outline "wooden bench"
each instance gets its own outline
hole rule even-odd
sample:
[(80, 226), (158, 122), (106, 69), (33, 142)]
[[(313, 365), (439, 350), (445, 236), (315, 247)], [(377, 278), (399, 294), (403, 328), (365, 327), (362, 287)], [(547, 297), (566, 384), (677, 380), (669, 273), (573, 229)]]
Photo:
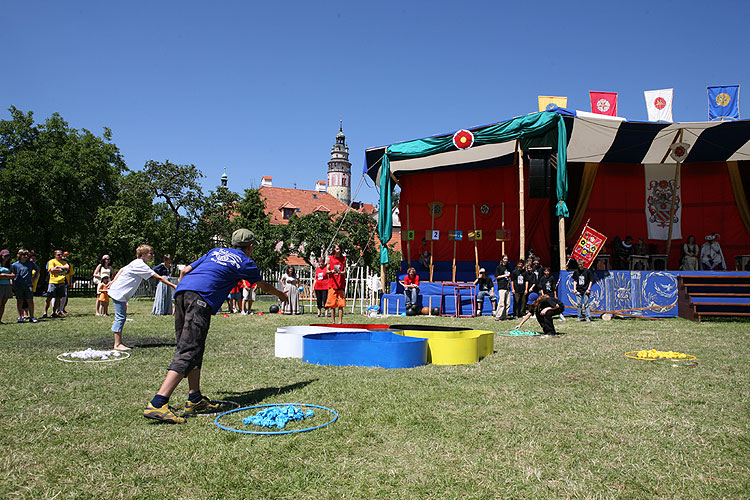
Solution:
[(701, 321), (702, 316), (750, 316), (750, 276), (692, 275), (680, 275), (678, 279), (678, 316), (696, 321)]

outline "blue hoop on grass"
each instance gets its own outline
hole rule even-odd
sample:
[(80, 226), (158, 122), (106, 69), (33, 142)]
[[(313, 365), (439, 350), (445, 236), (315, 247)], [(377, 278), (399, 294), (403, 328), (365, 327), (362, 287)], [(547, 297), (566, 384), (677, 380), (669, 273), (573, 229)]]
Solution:
[(338, 413), (332, 409), (322, 406), (311, 404), (305, 404), (293, 403), (294, 406), (308, 407), (321, 409), (329, 412), (333, 415), (333, 419), (327, 422), (317, 426), (301, 429), (281, 431), (252, 431), (239, 429), (235, 428), (227, 427), (219, 423), (219, 419), (232, 413), (257, 408), (261, 408), (285, 406), (289, 406), (291, 403), (279, 403), (275, 404), (256, 405), (234, 409), (223, 413), (217, 416), (214, 421), (215, 425), (221, 429), (244, 434), (265, 435), (278, 435), (305, 432), (315, 430), (326, 426), (336, 421), (338, 417)]

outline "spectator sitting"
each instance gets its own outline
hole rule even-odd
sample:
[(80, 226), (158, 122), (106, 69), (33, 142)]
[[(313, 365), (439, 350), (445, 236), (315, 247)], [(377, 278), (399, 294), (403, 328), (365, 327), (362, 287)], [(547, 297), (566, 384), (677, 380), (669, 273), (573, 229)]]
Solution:
[(701, 253), (700, 257), (701, 265), (704, 270), (726, 270), (726, 265), (722, 250), (718, 241), (720, 237), (718, 233), (714, 233), (705, 237), (706, 241), (701, 248)]
[(481, 316), (481, 312), (485, 296), (489, 296), (492, 304), (493, 312), (497, 307), (497, 299), (494, 294), (494, 281), (487, 276), (485, 268), (479, 268), (479, 277), (472, 283), (478, 287), (478, 290), (476, 298), (477, 305), (476, 310), (476, 315)]
[(409, 267), (405, 276), (401, 283), (404, 287), (404, 291), (406, 306), (407, 310), (414, 306), (416, 307), (419, 293), (419, 285), (420, 279), (414, 267)]
[(681, 246), (682, 254), (680, 270), (689, 271), (694, 271), (699, 269), (699, 262), (698, 258), (699, 254), (699, 248), (696, 242), (694, 234), (687, 237), (687, 242)]

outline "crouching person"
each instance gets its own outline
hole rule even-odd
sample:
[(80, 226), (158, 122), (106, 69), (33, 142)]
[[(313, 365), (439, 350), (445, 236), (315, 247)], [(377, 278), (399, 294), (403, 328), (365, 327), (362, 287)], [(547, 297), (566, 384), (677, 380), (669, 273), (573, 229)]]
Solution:
[(266, 292), (275, 295), (283, 302), (287, 301), (287, 295), (262, 280), (261, 273), (251, 256), (256, 240), (252, 232), (246, 229), (239, 229), (232, 234), (232, 248), (214, 248), (181, 271), (175, 295), (175, 330), (177, 342), (176, 351), (161, 387), (143, 412), (144, 417), (170, 423), (184, 423), (185, 419), (175, 413), (168, 403), (173, 392), (182, 379), (187, 377), (189, 387), (188, 398), (184, 408), (185, 417), (217, 409), (218, 405), (200, 393), (200, 382), (202, 362), (211, 316), (216, 313), (232, 288), (241, 280), (247, 280)]
[(534, 313), (543, 330), (542, 335), (557, 335), (553, 321), (553, 316), (563, 313), (565, 307), (563, 303), (558, 299), (542, 292), (538, 297), (536, 293), (529, 294), (529, 302), (533, 302), (529, 307), (529, 311), (515, 329), (519, 330), (530, 317)]

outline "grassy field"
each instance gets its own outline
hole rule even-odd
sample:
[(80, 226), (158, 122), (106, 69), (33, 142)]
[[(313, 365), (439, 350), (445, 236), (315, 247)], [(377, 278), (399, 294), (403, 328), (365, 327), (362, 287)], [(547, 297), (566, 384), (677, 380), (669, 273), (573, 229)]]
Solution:
[[(232, 400), (244, 405), (275, 403), (313, 403), (337, 410), (340, 420), (317, 431), (272, 437), (243, 435), (217, 429), (210, 417), (195, 417), (183, 425), (164, 425), (144, 419), (140, 413), (161, 382), (173, 352), (173, 319), (150, 316), (151, 302), (132, 302), (124, 341), (137, 347), (126, 361), (106, 364), (71, 364), (58, 361), (55, 356), (66, 351), (111, 348), (110, 319), (93, 316), (93, 299), (73, 299), (67, 319), (45, 320), (36, 325), (0, 324), (0, 498), (186, 498), (408, 499), (521, 498), (750, 498), (750, 368), (750, 323), (725, 321), (694, 323), (679, 319), (557, 323), (561, 338), (519, 338), (496, 336), (494, 354), (473, 365), (423, 367), (405, 370), (308, 365), (296, 359), (276, 359), (273, 354), (274, 332), (280, 325), (317, 323), (315, 316), (285, 317), (279, 315), (214, 317), (204, 362), (203, 392), (211, 397)], [(698, 355), (698, 368), (676, 368), (627, 359), (622, 353), (642, 348), (680, 351)], [(464, 319), (419, 317), (408, 322), (503, 331), (513, 328), (513, 322), (497, 323), (488, 318)], [(188, 387), (179, 386), (171, 404), (184, 402)], [(359, 315), (346, 315), (346, 322), (369, 322)], [(13, 320), (14, 306), (6, 312), (5, 321)], [(403, 323), (406, 318), (392, 318), (384, 322)]]

